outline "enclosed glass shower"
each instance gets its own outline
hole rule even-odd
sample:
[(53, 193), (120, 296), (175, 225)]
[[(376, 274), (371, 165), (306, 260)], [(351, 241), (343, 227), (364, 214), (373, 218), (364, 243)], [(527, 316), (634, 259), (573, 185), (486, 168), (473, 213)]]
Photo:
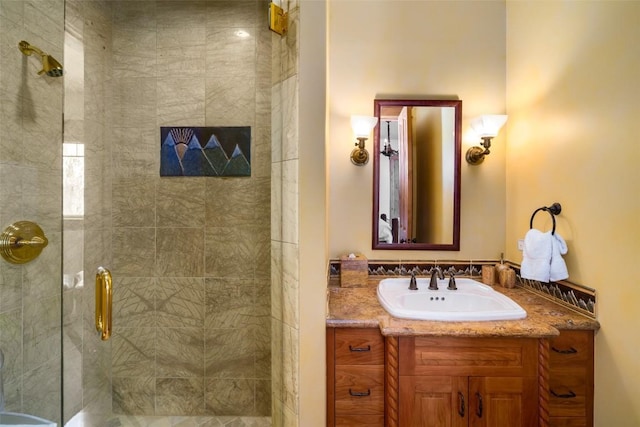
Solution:
[[(30, 414), (65, 426), (144, 425), (165, 420), (161, 425), (183, 422), (185, 417), (194, 417), (194, 425), (217, 425), (234, 420), (241, 425), (271, 425), (271, 333), (270, 248), (272, 35), (267, 28), (267, 2), (260, 0), (150, 0), (0, 0), (0, 44), (3, 59), (0, 63), (0, 231), (18, 221), (29, 220), (41, 226), (49, 242), (36, 259), (19, 265), (0, 259), (0, 348), (2, 352), (3, 411)], [(251, 128), (251, 175), (246, 177), (160, 177), (160, 127), (247, 126)], [(111, 272), (113, 283), (113, 336), (102, 341), (95, 324), (96, 273), (101, 266)], [(18, 47), (23, 40), (36, 49), (27, 54)]]

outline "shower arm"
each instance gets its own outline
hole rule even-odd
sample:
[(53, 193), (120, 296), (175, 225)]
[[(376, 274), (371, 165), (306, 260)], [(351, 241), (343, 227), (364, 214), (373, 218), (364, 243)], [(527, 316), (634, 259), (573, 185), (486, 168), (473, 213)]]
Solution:
[(34, 52), (42, 57), (46, 56), (48, 55), (38, 48), (32, 45), (25, 41), (21, 41), (19, 44), (19, 48), (22, 53), (28, 56), (31, 56)]

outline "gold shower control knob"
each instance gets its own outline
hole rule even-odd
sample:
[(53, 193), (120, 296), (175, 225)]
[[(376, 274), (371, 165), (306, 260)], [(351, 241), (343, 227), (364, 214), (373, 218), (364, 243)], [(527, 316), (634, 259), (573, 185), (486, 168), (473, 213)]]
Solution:
[(48, 244), (48, 240), (43, 231), (37, 224), (29, 221), (19, 221), (9, 226), (8, 226), (0, 236), (0, 255), (7, 261), (14, 264), (24, 264), (36, 258)]

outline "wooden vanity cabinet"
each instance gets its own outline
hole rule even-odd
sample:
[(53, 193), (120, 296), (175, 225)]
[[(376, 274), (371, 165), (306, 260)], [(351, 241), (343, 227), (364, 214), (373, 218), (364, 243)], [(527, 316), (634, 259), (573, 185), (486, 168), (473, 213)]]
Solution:
[(538, 427), (538, 340), (534, 339), (421, 337), (399, 337), (399, 393), (398, 427), (426, 427), (495, 427), (499, 426), (520, 427)]
[(353, 426), (384, 427), (384, 395), (385, 391), (384, 382), (384, 340), (378, 328), (327, 328), (327, 426)]
[(588, 330), (561, 330), (558, 337), (550, 339), (549, 360), (549, 411), (551, 427), (593, 427), (594, 331)]
[(561, 330), (559, 336), (549, 339), (509, 338), (480, 338), (407, 336), (383, 338), (378, 328), (327, 328), (327, 426), (412, 427), (593, 427), (594, 330)]

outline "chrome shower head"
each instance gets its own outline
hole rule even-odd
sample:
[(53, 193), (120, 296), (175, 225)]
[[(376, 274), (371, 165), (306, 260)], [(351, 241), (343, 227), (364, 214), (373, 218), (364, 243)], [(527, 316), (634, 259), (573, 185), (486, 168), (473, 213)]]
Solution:
[(18, 46), (21, 52), (26, 55), (30, 56), (35, 53), (41, 56), (42, 65), (42, 69), (38, 73), (39, 75), (45, 73), (49, 76), (54, 77), (59, 77), (63, 75), (63, 68), (61, 64), (54, 58), (52, 56), (45, 53), (37, 47), (31, 45), (25, 41), (21, 41)]

